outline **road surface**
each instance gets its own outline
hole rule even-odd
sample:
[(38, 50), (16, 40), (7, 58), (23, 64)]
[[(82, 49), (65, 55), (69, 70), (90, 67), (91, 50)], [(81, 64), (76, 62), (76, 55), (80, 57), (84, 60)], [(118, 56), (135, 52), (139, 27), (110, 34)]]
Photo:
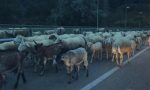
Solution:
[[(56, 73), (54, 67), (51, 66), (53, 65), (48, 65), (47, 70), (44, 76), (39, 76), (39, 74), (33, 72), (33, 67), (27, 66), (25, 70), (25, 75), (27, 79), (27, 83), (25, 84), (23, 84), (22, 79), (21, 79), (17, 90), (77, 90), (84, 89), (87, 85), (91, 85), (91, 83), (98, 79), (106, 74), (115, 67), (116, 67), (116, 64), (110, 60), (106, 60), (105, 59), (101, 60), (95, 60), (89, 67), (89, 75), (88, 79), (85, 75), (85, 71), (82, 69), (80, 72), (79, 80), (75, 80), (69, 85), (67, 84), (67, 80), (68, 80), (65, 67), (63, 67), (63, 68), (60, 72)], [(134, 58), (131, 62), (131, 63), (125, 65), (121, 68), (117, 69), (116, 71), (106, 78), (100, 82), (93, 86), (88, 89), (95, 90), (150, 90), (150, 69), (149, 71), (150, 63), (150, 49), (149, 49), (144, 52), (143, 52), (138, 56)], [(12, 90), (12, 88), (16, 78), (15, 79), (15, 74), (11, 73), (9, 73), (5, 84), (2, 90)], [(144, 46), (141, 50), (136, 52), (136, 54), (143, 50), (145, 48)], [(123, 58), (125, 59), (124, 61), (128, 58)]]

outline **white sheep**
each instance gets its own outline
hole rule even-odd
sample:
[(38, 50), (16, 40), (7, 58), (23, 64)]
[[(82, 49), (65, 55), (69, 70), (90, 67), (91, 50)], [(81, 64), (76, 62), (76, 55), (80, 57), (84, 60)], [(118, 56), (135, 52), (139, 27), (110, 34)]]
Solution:
[(103, 47), (105, 51), (106, 55), (106, 59), (108, 60), (110, 56), (111, 58), (112, 54), (111, 52), (112, 50), (112, 45), (113, 41), (114, 41), (112, 37), (108, 37), (110, 38), (106, 38), (103, 42)]
[(5, 32), (6, 31), (0, 31), (0, 38), (6, 38), (7, 36)]
[(140, 49), (142, 45), (142, 38), (138, 36), (138, 37), (135, 38), (136, 43), (137, 45), (137, 49)]
[(93, 58), (97, 58), (100, 59), (100, 57), (102, 61), (102, 51), (103, 53), (102, 43), (100, 42), (96, 42), (96, 43), (91, 45), (90, 47), (91, 53), (92, 51), (91, 62), (90, 60), (91, 64), (93, 62)]
[(84, 30), (83, 35), (88, 36), (86, 35), (94, 34), (94, 33), (89, 31), (87, 32), (85, 32)]
[(101, 35), (105, 38), (108, 38), (112, 36), (112, 34), (108, 32), (106, 32)]
[(25, 42), (30, 43), (31, 46), (34, 46), (35, 45), (33, 41), (36, 41), (38, 43), (43, 43), (44, 46), (47, 46), (52, 44), (55, 42), (53, 40), (49, 39), (49, 35), (43, 35), (30, 37), (24, 37), (20, 35), (18, 35), (14, 40), (14, 41), (18, 46), (21, 42), (22, 40), (22, 38)]
[(105, 39), (103, 37), (95, 34), (88, 34), (90, 35), (86, 35), (85, 38), (87, 42), (91, 42), (94, 43), (103, 41)]
[[(117, 38), (113, 44), (112, 49), (113, 56), (112, 59), (113, 62), (115, 56), (116, 58), (117, 65), (122, 65), (123, 58), (123, 54), (126, 53), (127, 53), (128, 57), (128, 61), (131, 55), (132, 52), (133, 54), (133, 46), (136, 46), (132, 44), (136, 44), (132, 42), (132, 41), (125, 37), (120, 37), (118, 40)], [(120, 57), (118, 57), (119, 55), (120, 53)], [(120, 59), (120, 64), (119, 62)]]
[(32, 32), (32, 36), (37, 36), (42, 35), (42, 32), (38, 31), (34, 32)]
[[(77, 36), (79, 37), (68, 38), (60, 40), (60, 41), (64, 43), (63, 44), (64, 48), (66, 48), (70, 50), (73, 49), (80, 47), (86, 47), (86, 42), (84, 38), (82, 37), (81, 37)], [(59, 41), (58, 40), (58, 42), (59, 42)]]
[(78, 49), (70, 50), (62, 55), (61, 59), (64, 63), (66, 67), (67, 71), (67, 72), (69, 75), (69, 79), (68, 83), (71, 83), (72, 77), (72, 73), (75, 68), (77, 75), (76, 79), (77, 78), (78, 79), (80, 67), (81, 64), (82, 66), (82, 62), (86, 69), (86, 75), (88, 78), (88, 63), (87, 56), (88, 58), (86, 50), (83, 48), (76, 48)]
[(5, 42), (0, 44), (0, 50), (6, 50), (13, 49), (17, 49), (17, 46), (13, 43), (15, 42), (11, 41), (9, 42)]
[(43, 32), (45, 33), (43, 34), (49, 35), (57, 32), (55, 31), (57, 30), (47, 30)]

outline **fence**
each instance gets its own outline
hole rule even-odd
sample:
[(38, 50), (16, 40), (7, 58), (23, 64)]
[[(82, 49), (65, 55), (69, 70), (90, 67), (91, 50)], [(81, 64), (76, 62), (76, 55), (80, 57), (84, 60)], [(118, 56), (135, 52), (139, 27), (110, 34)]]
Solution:
[[(19, 29), (24, 30), (28, 30), (29, 32), (29, 36), (33, 35), (32, 34), (32, 32), (37, 31), (45, 32), (43, 31), (48, 30), (54, 30), (59, 27), (61, 26), (56, 26), (42, 25), (18, 25), (4, 24), (0, 24), (0, 31), (5, 30), (21, 30)], [(83, 32), (84, 31), (91, 31), (96, 32), (97, 30), (97, 28), (96, 27), (88, 26), (63, 26), (63, 27), (67, 33), (73, 33), (73, 30), (78, 28), (79, 29)], [(99, 29), (103, 30), (101, 31), (105, 30), (118, 31), (133, 31), (146, 30), (150, 30), (149, 28), (129, 28), (115, 27), (99, 27)], [(13, 38), (2, 38), (4, 39), (0, 39), (0, 42), (9, 41), (13, 40)]]

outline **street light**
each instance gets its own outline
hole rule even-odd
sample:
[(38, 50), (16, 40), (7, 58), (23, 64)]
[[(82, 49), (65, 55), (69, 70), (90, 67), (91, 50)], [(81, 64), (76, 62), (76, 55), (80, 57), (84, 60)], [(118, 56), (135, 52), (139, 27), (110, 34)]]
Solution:
[(141, 26), (142, 16), (143, 12), (141, 10), (139, 13), (138, 11), (139, 17), (140, 20), (139, 21), (139, 29)]
[(127, 23), (128, 13), (128, 9), (130, 9), (130, 6), (126, 6), (125, 11), (125, 29), (127, 27)]
[(99, 0), (97, 0), (97, 31), (99, 27)]

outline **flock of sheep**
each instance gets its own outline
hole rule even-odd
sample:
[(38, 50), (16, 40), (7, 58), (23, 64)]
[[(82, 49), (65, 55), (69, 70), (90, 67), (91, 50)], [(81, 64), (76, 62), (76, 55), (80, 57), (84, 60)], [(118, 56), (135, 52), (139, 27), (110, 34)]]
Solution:
[[(12, 50), (16, 50), (20, 53), (25, 53), (25, 58), (31, 59), (34, 63), (34, 71), (37, 71), (42, 65), (42, 68), (40, 68), (40, 74), (43, 75), (48, 61), (52, 61), (55, 66), (56, 66), (56, 70), (58, 70), (60, 62), (64, 62), (62, 63), (66, 66), (67, 74), (69, 75), (69, 79), (68, 83), (71, 83), (72, 78), (73, 79), (72, 75), (75, 71), (76, 77), (74, 78), (78, 79), (78, 77), (81, 64), (85, 67), (86, 71), (86, 75), (88, 78), (88, 64), (93, 62), (93, 60), (101, 59), (111, 59), (112, 61), (116, 61), (117, 66), (122, 66), (122, 63), (124, 59), (124, 54), (127, 54), (129, 60), (130, 57), (134, 55), (135, 50), (140, 50), (142, 46), (143, 45), (147, 45), (147, 41), (150, 34), (150, 31), (131, 31), (121, 32), (123, 31), (115, 32), (94, 32), (96, 33), (90, 32), (86, 32), (80, 33), (82, 32), (77, 30), (75, 31), (77, 33), (73, 34), (58, 34), (52, 31), (45, 33), (46, 34), (42, 36), (40, 32), (35, 32), (34, 31), (33, 36), (29, 37), (23, 36), (22, 34), (15, 37), (13, 41), (1, 43), (0, 46), (0, 52), (2, 52)], [(3, 74), (2, 70), (1, 72), (0, 70), (0, 74)], [(0, 56), (0, 61), (2, 57), (3, 56)], [(0, 64), (1, 66), (1, 61)]]

